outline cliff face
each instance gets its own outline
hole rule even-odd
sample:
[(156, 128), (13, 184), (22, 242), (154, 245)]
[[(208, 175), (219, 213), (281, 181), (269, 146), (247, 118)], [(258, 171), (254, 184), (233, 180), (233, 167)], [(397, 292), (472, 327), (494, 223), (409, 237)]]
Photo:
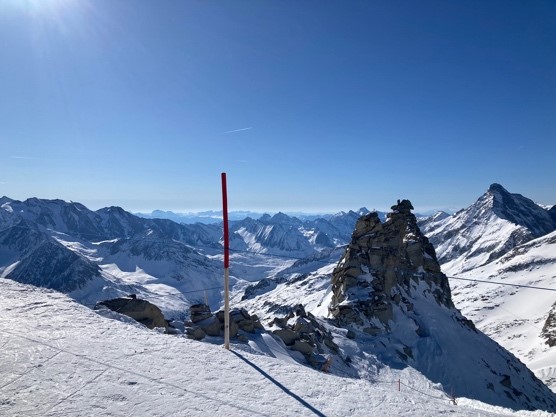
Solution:
[(412, 285), (423, 281), (428, 286), (430, 293), (439, 305), (454, 309), (447, 278), (442, 273), (433, 247), (419, 229), (415, 217), (411, 212), (413, 208), (409, 200), (403, 200), (392, 207), (392, 212), (388, 214), (386, 222), (382, 223), (376, 213), (369, 213), (359, 219), (346, 252), (333, 274), (333, 296), (330, 308), (332, 314), (342, 325), (353, 324), (364, 326), (367, 320), (373, 323), (369, 326), (363, 327), (364, 332), (376, 334), (388, 329), (388, 322), (393, 319), (393, 307), (398, 306), (402, 311), (409, 312), (414, 308), (411, 298)]
[(351, 242), (332, 276), (332, 296), (328, 309), (338, 325), (352, 331), (360, 349), (367, 354), (374, 355), (383, 363), (391, 367), (414, 367), (432, 381), (440, 383), (446, 392), (451, 392), (458, 397), (474, 398), (488, 403), (518, 409), (540, 409), (556, 412), (556, 395), (537, 379), (531, 371), (510, 353), (476, 329), (472, 322), (464, 317), (454, 306), (447, 277), (441, 271), (433, 247), (419, 229), (409, 201), (403, 200), (394, 205), (385, 222), (381, 222), (376, 214), (370, 213), (360, 218), (353, 233)]

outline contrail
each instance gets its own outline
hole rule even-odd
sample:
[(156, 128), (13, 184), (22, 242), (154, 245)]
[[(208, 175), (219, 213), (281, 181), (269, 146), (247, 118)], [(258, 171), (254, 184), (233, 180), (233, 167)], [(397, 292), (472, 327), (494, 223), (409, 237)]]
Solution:
[(21, 156), (10, 156), (11, 159), (17, 159), (34, 160), (38, 160), (43, 158), (34, 157), (22, 156)]
[(251, 127), (245, 127), (247, 128), (243, 128), (227, 131), (223, 132), (223, 134), (227, 134), (232, 133), (243, 131), (251, 130), (253, 128)]

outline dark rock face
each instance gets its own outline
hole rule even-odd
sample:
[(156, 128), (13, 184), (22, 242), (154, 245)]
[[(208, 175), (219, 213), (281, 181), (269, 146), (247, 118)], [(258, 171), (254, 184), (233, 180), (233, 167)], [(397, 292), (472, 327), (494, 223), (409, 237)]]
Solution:
[(540, 207), (531, 200), (519, 194), (513, 194), (509, 192), (500, 185), (495, 183), (490, 186), (487, 193), (493, 196), (492, 210), (501, 218), (508, 220), (517, 225), (523, 226), (532, 232), (535, 237), (539, 237), (556, 229), (556, 224), (550, 217), (546, 215), (546, 211)]
[(95, 309), (99, 309), (103, 305), (111, 310), (130, 317), (149, 328), (152, 329), (156, 327), (163, 328), (169, 327), (160, 309), (155, 305), (145, 300), (138, 299), (134, 297), (130, 297), (128, 298), (119, 298), (103, 301), (96, 304)]
[(556, 228), (556, 205), (554, 205), (548, 212), (549, 215), (553, 221)]
[(552, 307), (546, 320), (541, 333), (542, 337), (546, 339), (546, 344), (551, 347), (556, 346), (556, 302)]
[[(448, 281), (445, 275), (441, 273), (434, 249), (425, 236), (420, 231), (417, 225), (415, 216), (411, 213), (412, 205), (408, 200), (402, 200), (393, 206), (386, 222), (382, 223), (376, 213), (370, 213), (360, 218), (353, 233), (352, 240), (348, 247), (344, 256), (333, 273), (332, 283), (333, 287), (333, 296), (330, 308), (331, 314), (343, 325), (353, 323), (363, 325), (366, 320), (376, 318), (381, 323), (380, 327), (365, 329), (369, 334), (376, 334), (387, 328), (389, 322), (393, 317), (392, 305), (397, 305), (408, 311), (414, 309), (408, 297), (411, 292), (410, 283), (421, 279), (429, 285), (437, 303), (453, 309)], [(405, 294), (399, 290), (405, 290)]]
[(90, 280), (94, 277), (100, 275), (100, 268), (95, 264), (69, 250), (53, 241), (45, 241), (26, 256), (22, 258), (20, 263), (7, 275), (7, 277), (19, 282), (53, 289), (58, 291), (69, 292), (82, 288)]

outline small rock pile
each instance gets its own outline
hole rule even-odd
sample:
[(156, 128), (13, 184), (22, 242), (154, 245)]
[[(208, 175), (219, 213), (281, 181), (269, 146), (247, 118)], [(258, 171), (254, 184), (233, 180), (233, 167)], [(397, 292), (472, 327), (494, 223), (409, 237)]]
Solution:
[[(190, 307), (190, 321), (185, 323), (185, 333), (189, 339), (201, 340), (208, 336), (224, 336), (224, 326), (225, 316), (224, 311), (219, 311), (214, 314), (211, 311), (209, 306), (205, 304), (195, 304)], [(230, 312), (230, 337), (239, 339), (239, 341), (246, 342), (247, 338), (239, 332), (255, 333), (258, 328), (258, 330), (265, 330), (261, 324), (259, 318), (255, 315), (251, 315), (244, 309), (235, 309)]]
[(269, 323), (270, 327), (275, 329), (271, 332), (280, 338), (284, 343), (288, 347), (303, 354), (307, 361), (316, 369), (326, 371), (330, 364), (330, 357), (327, 352), (338, 354), (339, 350), (338, 346), (334, 343), (332, 335), (324, 326), (319, 323), (311, 313), (307, 313), (301, 304), (294, 307), (285, 317), (275, 318)]

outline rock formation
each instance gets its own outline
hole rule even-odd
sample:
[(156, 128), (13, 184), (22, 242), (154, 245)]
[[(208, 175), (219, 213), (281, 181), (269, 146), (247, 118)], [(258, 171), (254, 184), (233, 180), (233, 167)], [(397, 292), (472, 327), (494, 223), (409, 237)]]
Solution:
[(155, 305), (145, 300), (138, 299), (133, 295), (132, 296), (107, 300), (97, 303), (95, 309), (106, 307), (113, 311), (130, 317), (142, 324), (151, 329), (156, 328), (167, 328), (168, 326), (166, 321), (160, 309)]
[(289, 348), (302, 354), (310, 365), (316, 369), (326, 371), (330, 363), (330, 358), (327, 353), (339, 354), (338, 346), (334, 343), (332, 334), (321, 324), (316, 319), (311, 313), (307, 313), (302, 305), (297, 305), (284, 317), (278, 317), (274, 319), (269, 323), (274, 335), (280, 338)]
[(350, 242), (342, 259), (333, 272), (332, 281), (332, 297), (328, 308), (338, 325), (351, 331), (358, 345), (366, 354), (376, 356), (378, 360), (392, 367), (412, 366), (432, 381), (442, 384), (444, 390), (458, 396), (477, 399), (492, 404), (518, 409), (539, 409), (556, 412), (556, 396), (516, 358), (482, 333), (454, 307), (447, 277), (441, 271), (433, 247), (419, 229), (409, 200), (403, 200), (394, 205), (383, 224), (374, 212), (361, 217), (357, 223)]
[(556, 302), (552, 307), (549, 313), (542, 330), (542, 337), (547, 340), (545, 342), (548, 346), (552, 347), (556, 346)]
[(376, 334), (388, 329), (388, 322), (393, 319), (393, 304), (405, 311), (410, 311), (414, 308), (411, 299), (411, 284), (421, 281), (426, 283), (438, 304), (453, 308), (447, 277), (441, 273), (433, 246), (417, 227), (416, 218), (410, 211), (414, 208), (408, 200), (403, 200), (392, 207), (393, 211), (388, 214), (386, 223), (382, 223), (376, 213), (372, 212), (360, 218), (353, 233), (352, 240), (339, 264), (334, 271), (332, 281), (333, 296), (330, 308), (332, 315), (337, 318), (341, 325), (354, 324), (362, 326), (370, 320), (373, 324), (362, 329), (369, 334)]
[[(223, 310), (213, 314), (210, 310), (210, 306), (203, 304), (190, 305), (190, 321), (185, 323), (185, 332), (188, 338), (196, 340), (201, 340), (208, 336), (224, 336), (225, 315)], [(250, 333), (255, 333), (256, 330), (265, 330), (256, 315), (251, 315), (244, 309), (235, 309), (230, 312), (230, 337), (236, 337), (241, 341), (248, 341), (239, 331)]]

